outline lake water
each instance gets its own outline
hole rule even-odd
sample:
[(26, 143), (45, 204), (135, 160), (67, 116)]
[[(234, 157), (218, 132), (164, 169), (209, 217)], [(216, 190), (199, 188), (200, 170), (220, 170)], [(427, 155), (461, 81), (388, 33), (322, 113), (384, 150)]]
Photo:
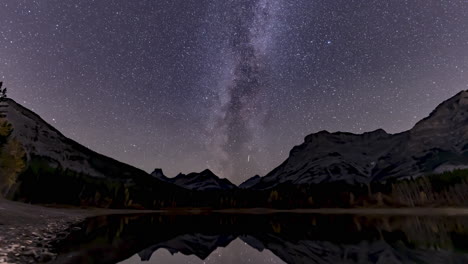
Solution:
[(58, 256), (57, 263), (222, 263), (390, 263), (468, 263), (468, 216), (364, 216), (340, 215), (286, 214), (288, 213), (261, 215), (211, 214), (201, 215), (167, 214), (135, 215), (115, 215), (92, 218), (72, 228), (71, 234), (55, 246)]

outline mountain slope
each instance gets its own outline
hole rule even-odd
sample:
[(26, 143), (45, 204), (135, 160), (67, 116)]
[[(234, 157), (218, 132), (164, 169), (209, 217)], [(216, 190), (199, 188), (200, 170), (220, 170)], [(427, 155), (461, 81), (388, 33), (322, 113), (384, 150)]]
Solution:
[(426, 118), (417, 123), (412, 129), (408, 131), (408, 138), (403, 144), (391, 152), (386, 165), (384, 162), (382, 168), (389, 164), (400, 164), (401, 172), (392, 171), (398, 176), (413, 174), (412, 176), (418, 176), (430, 173), (439, 173), (452, 170), (455, 168), (462, 169), (468, 169), (468, 91), (462, 91), (455, 96), (442, 103)]
[[(128, 207), (137, 202), (141, 204), (154, 205), (156, 199), (160, 200), (164, 199), (164, 194), (177, 193), (182, 197), (184, 190), (174, 185), (154, 178), (142, 170), (97, 153), (66, 137), (36, 114), (10, 99), (0, 102), (0, 118), (12, 128), (8, 136), (2, 138), (6, 141), (5, 145), (13, 141), (18, 141), (21, 149), (25, 153), (24, 157), (25, 169), (20, 173), (10, 180), (9, 188), (4, 188), (3, 195), (9, 198), (33, 202), (51, 202), (92, 205), (106, 207), (110, 206), (121, 207)], [(5, 152), (5, 148), (0, 144), (0, 153)], [(168, 199), (173, 195), (167, 195)]]
[(0, 107), (5, 113), (5, 119), (13, 126), (13, 131), (11, 136), (19, 140), (26, 152), (28, 162), (35, 157), (46, 156), (50, 166), (55, 167), (61, 166), (64, 169), (68, 169), (94, 177), (108, 177), (117, 178), (140, 177), (146, 177), (149, 175), (142, 170), (97, 153), (66, 137), (36, 114), (18, 104), (10, 99), (0, 103)]
[(255, 175), (255, 176), (248, 179), (239, 185), (239, 188), (243, 189), (247, 189), (257, 184), (261, 181), (261, 177), (259, 175)]
[(391, 135), (382, 130), (379, 130), (358, 135), (350, 133), (331, 133), (324, 131), (306, 136), (304, 143), (292, 149), (287, 160), (264, 177), (250, 181), (250, 189), (267, 189), (282, 183), (303, 184), (314, 184), (325, 182), (343, 181), (351, 184), (385, 180), (395, 178), (415, 177), (428, 174), (438, 173), (457, 168), (468, 168), (468, 91), (463, 91), (441, 104), (426, 118), (417, 123), (411, 130), (402, 133)]

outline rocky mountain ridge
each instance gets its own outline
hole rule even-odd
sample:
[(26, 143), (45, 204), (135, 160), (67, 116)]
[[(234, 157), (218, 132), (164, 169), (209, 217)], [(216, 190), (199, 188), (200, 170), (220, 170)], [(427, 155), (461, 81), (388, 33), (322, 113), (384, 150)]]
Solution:
[(47, 160), (50, 166), (54, 168), (59, 167), (86, 174), (98, 178), (109, 177), (113, 178), (140, 177), (145, 177), (149, 175), (146, 172), (108, 157), (95, 152), (68, 138), (52, 126), (46, 122), (38, 115), (10, 99), (7, 99), (0, 103), (0, 107), (3, 111), (4, 118), (12, 125), (12, 130), (11, 137), (17, 139), (21, 144), (26, 153), (26, 159), (29, 164), (36, 157), (42, 157)]
[(181, 187), (191, 190), (230, 190), (237, 189), (237, 186), (232, 183), (227, 179), (223, 178), (223, 179), (220, 178), (211, 171), (207, 169), (199, 173), (193, 172), (194, 173), (185, 174), (179, 173), (176, 177), (172, 178), (165, 176), (161, 169), (156, 169), (150, 174), (154, 177), (158, 179), (166, 182), (175, 184)]
[(340, 132), (334, 133), (323, 131), (307, 136), (302, 144), (293, 148), (287, 160), (264, 177), (249, 179), (242, 185), (252, 189), (268, 189), (283, 183), (302, 184), (316, 184), (324, 182), (334, 182), (341, 181), (352, 184), (366, 184), (377, 181), (385, 181), (391, 179), (401, 179), (443, 172), (458, 169), (468, 169), (468, 91), (463, 91), (441, 104), (426, 118), (417, 123), (411, 130), (396, 134), (389, 134), (380, 129), (375, 131), (362, 134), (356, 134)]

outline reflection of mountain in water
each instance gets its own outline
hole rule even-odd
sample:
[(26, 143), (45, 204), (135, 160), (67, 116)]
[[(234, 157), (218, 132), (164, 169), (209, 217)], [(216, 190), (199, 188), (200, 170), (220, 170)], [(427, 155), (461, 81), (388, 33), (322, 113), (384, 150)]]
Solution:
[(205, 259), (219, 247), (226, 247), (238, 237), (257, 251), (269, 250), (287, 263), (468, 263), (467, 245), (468, 235), (468, 218), (462, 217), (373, 217), (327, 216), (283, 214), (264, 216), (242, 215), (213, 215), (209, 216), (193, 215), (151, 215), (138, 217), (124, 216), (113, 216), (93, 218), (84, 223), (81, 231), (75, 231), (68, 238), (57, 245), (59, 256), (57, 263), (83, 263), (85, 259), (88, 263), (91, 258), (100, 263), (115, 263), (126, 259), (136, 254), (144, 261), (148, 261), (157, 249), (167, 249), (171, 254), (180, 253), (186, 255), (194, 255), (201, 259)]
[(328, 241), (302, 240), (295, 243), (290, 243), (279, 237), (271, 236), (266, 239), (261, 241), (254, 237), (248, 236), (241, 238), (251, 246), (261, 251), (267, 248), (287, 263), (443, 263), (448, 260), (458, 260), (464, 263), (468, 258), (465, 256), (453, 256), (451, 252), (445, 250), (437, 251), (427, 251), (416, 249), (409, 249), (402, 245), (393, 245), (382, 240), (368, 241), (363, 241), (359, 243), (346, 245), (332, 243)]
[(167, 249), (171, 254), (180, 253), (187, 255), (195, 255), (201, 259), (205, 259), (215, 250), (219, 247), (226, 247), (237, 237), (229, 235), (215, 235), (193, 234), (186, 234), (174, 238), (169, 240), (162, 243), (159, 243), (141, 251), (138, 255), (139, 255), (142, 261), (146, 261), (150, 259), (153, 253), (157, 250), (161, 248)]

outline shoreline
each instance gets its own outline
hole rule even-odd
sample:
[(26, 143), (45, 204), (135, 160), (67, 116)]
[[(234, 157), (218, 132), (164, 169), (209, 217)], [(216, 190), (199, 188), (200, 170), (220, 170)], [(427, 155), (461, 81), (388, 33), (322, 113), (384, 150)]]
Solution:
[(352, 208), (348, 209), (338, 208), (302, 209), (281, 210), (260, 208), (230, 209), (188, 208), (183, 208), (164, 210), (107, 209), (66, 207), (35, 205), (0, 199), (0, 264), (19, 263), (44, 263), (53, 260), (56, 256), (53, 252), (52, 243), (66, 237), (71, 232), (70, 227), (83, 221), (87, 218), (104, 215), (127, 214), (148, 214), (157, 213), (178, 215), (191, 214), (244, 214), (261, 215), (291, 213), (289, 214), (315, 214), (373, 216), (468, 216), (468, 208)]
[(294, 214), (315, 214), (338, 215), (376, 215), (383, 216), (387, 215), (392, 216), (461, 216), (465, 215), (468, 216), (468, 208), (446, 207), (415, 207), (413, 208), (328, 208), (306, 209), (289, 209), (285, 210), (277, 209), (251, 208), (253, 209), (229, 209), (213, 210), (212, 212), (218, 213), (241, 214), (279, 214), (283, 213)]
[(87, 209), (68, 207), (49, 207), (41, 205), (34, 205), (2, 199), (0, 199), (0, 264), (21, 263), (43, 263), (48, 262), (54, 259), (55, 255), (52, 251), (52, 242), (65, 238), (70, 232), (70, 227), (83, 221), (87, 218), (111, 214), (157, 213), (161, 211), (148, 211), (104, 209), (91, 208)]

